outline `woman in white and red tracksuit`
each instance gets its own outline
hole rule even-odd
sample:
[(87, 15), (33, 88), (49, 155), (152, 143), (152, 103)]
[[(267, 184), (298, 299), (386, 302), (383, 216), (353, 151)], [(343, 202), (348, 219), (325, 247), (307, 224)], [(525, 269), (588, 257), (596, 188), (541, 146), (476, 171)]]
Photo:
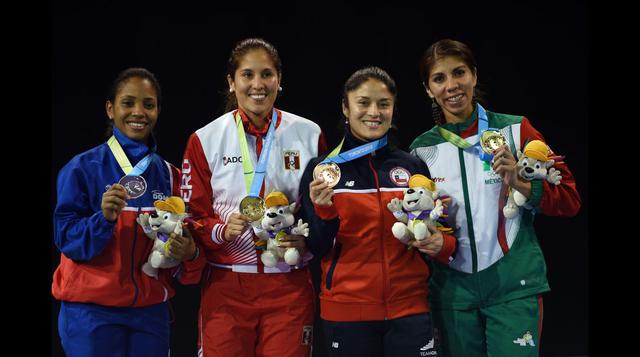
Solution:
[[(436, 126), (416, 138), (410, 147), (412, 153), (424, 161), (441, 189), (452, 197), (450, 212), (457, 212), (450, 216), (458, 228), (455, 234), (458, 241), (458, 248), (455, 258), (446, 264), (436, 264), (430, 284), (434, 323), (441, 336), (440, 352), (445, 356), (537, 356), (539, 351), (543, 312), (541, 294), (549, 291), (544, 258), (536, 237), (533, 224), (535, 212), (553, 216), (573, 216), (578, 212), (581, 202), (572, 173), (564, 162), (557, 162), (552, 166), (562, 174), (561, 183), (557, 185), (538, 179), (528, 181), (518, 180), (516, 150), (523, 150), (527, 142), (544, 139), (526, 117), (485, 111), (476, 99), (477, 69), (474, 57), (468, 46), (458, 41), (445, 39), (435, 43), (427, 49), (421, 62), (420, 71), (428, 95), (432, 98)], [(482, 161), (476, 150), (480, 125), (499, 130), (508, 144), (495, 151), (493, 161)], [(503, 211), (507, 198), (508, 188), (522, 192), (533, 209), (520, 208), (515, 217), (506, 218)], [(542, 143), (543, 150), (537, 158), (546, 160), (554, 154)]]
[[(321, 258), (322, 278), (320, 298), (320, 310), (325, 338), (325, 345), (331, 356), (434, 356), (430, 311), (427, 300), (429, 268), (420, 251), (439, 261), (447, 262), (455, 249), (455, 238), (435, 231), (425, 240), (411, 243), (416, 249), (410, 249), (392, 235), (392, 226), (397, 221), (386, 205), (394, 198), (402, 199), (412, 174), (429, 175), (426, 166), (419, 159), (389, 144), (358, 158), (339, 164), (341, 175), (338, 184), (331, 188), (322, 179), (313, 179), (313, 168), (326, 157), (314, 158), (307, 168), (301, 183), (304, 219), (309, 221), (309, 246), (314, 256)], [(345, 136), (339, 154), (348, 156), (351, 149), (362, 150), (362, 145), (372, 145), (386, 137), (390, 128), (396, 95), (395, 83), (385, 71), (376, 67), (367, 67), (356, 72), (346, 81), (343, 96), (343, 112), (346, 118)]]
[[(154, 240), (148, 238), (136, 221), (138, 214), (155, 212), (154, 201), (179, 194), (180, 170), (162, 159), (156, 152), (156, 143), (152, 134), (160, 109), (160, 87), (154, 75), (143, 68), (130, 68), (120, 73), (114, 82), (106, 107), (108, 116), (113, 123), (112, 136), (109, 141), (76, 156), (60, 170), (57, 181), (57, 202), (54, 212), (54, 242), (61, 252), (60, 263), (53, 276), (52, 293), (61, 303), (58, 325), (63, 348), (68, 356), (166, 356), (169, 352), (170, 319), (167, 301), (174, 296), (173, 277), (177, 276), (181, 282), (192, 284), (197, 282), (205, 262), (198, 254), (192, 238), (178, 237), (171, 244), (170, 255), (184, 263), (174, 269), (160, 269), (157, 279), (149, 276), (141, 270), (154, 245)], [(123, 171), (122, 158), (135, 167), (146, 157), (150, 159), (146, 168), (139, 176), (146, 189), (140, 197), (132, 198), (118, 181), (127, 173)], [(112, 150), (113, 145), (118, 146), (122, 151)]]
[[(311, 347), (314, 310), (312, 283), (306, 263), (291, 267), (283, 262), (272, 268), (263, 266), (254, 242), (255, 238), (247, 217), (239, 213), (239, 204), (248, 194), (242, 160), (250, 159), (256, 171), (257, 160), (265, 150), (265, 137), (275, 117), (275, 130), (266, 167), (266, 174), (259, 193), (263, 198), (272, 191), (282, 191), (293, 203), (298, 197), (298, 188), (301, 176), (309, 160), (324, 151), (326, 146), (319, 126), (311, 121), (273, 107), (280, 87), (281, 65), (277, 50), (263, 39), (246, 39), (237, 44), (229, 58), (227, 75), (230, 91), (226, 113), (198, 130), (189, 138), (184, 156), (182, 190), (191, 215), (198, 227), (192, 232), (203, 247), (203, 254), (209, 262), (209, 271), (202, 283), (200, 314), (199, 354), (206, 356), (309, 356)], [(305, 249), (304, 237), (289, 235), (282, 246)], [(249, 158), (244, 157), (241, 150), (241, 142), (246, 142)], [(239, 125), (246, 134), (239, 134)]]

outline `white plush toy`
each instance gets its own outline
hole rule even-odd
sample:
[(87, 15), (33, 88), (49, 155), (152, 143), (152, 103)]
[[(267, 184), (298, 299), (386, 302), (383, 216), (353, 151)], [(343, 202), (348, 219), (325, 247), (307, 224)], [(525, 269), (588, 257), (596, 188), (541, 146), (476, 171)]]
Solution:
[(166, 249), (170, 234), (173, 233), (181, 237), (182, 233), (182, 223), (186, 215), (184, 202), (180, 197), (172, 196), (164, 200), (158, 200), (153, 203), (157, 212), (150, 215), (148, 213), (140, 214), (136, 220), (142, 227), (145, 233), (149, 238), (154, 240), (154, 245), (147, 261), (142, 267), (143, 272), (149, 276), (157, 278), (159, 268), (170, 268), (178, 265), (180, 262), (168, 256)]
[(308, 223), (303, 223), (302, 219), (299, 219), (297, 226), (293, 226), (295, 222), (294, 211), (296, 203), (289, 204), (287, 197), (281, 192), (276, 191), (269, 194), (265, 199), (265, 205), (266, 209), (262, 220), (258, 221), (259, 225), (254, 225), (253, 228), (256, 235), (260, 238), (262, 242), (266, 242), (266, 248), (261, 256), (261, 260), (266, 267), (275, 267), (281, 258), (289, 265), (295, 265), (299, 264), (302, 258), (300, 251), (295, 248), (283, 248), (279, 247), (280, 240), (288, 234), (308, 236), (309, 232)]
[[(546, 180), (550, 183), (556, 185), (560, 184), (562, 177), (560, 172), (552, 167), (556, 162), (552, 157), (553, 153), (545, 143), (539, 140), (533, 140), (524, 147), (523, 152), (517, 151), (518, 160), (517, 165), (517, 174), (525, 180), (530, 181), (536, 179)], [(517, 215), (520, 207), (531, 209), (532, 207), (526, 203), (527, 198), (517, 190), (510, 189), (508, 199), (503, 209), (503, 213), (506, 218), (512, 218)]]
[(437, 221), (444, 216), (444, 207), (443, 202), (449, 200), (448, 196), (441, 196), (436, 190), (435, 183), (423, 175), (417, 174), (411, 176), (409, 180), (409, 188), (405, 191), (403, 200), (394, 197), (388, 204), (387, 207), (398, 221), (392, 226), (392, 232), (395, 237), (405, 244), (409, 243), (413, 240), (422, 240), (428, 238), (431, 234), (427, 226), (438, 227)]

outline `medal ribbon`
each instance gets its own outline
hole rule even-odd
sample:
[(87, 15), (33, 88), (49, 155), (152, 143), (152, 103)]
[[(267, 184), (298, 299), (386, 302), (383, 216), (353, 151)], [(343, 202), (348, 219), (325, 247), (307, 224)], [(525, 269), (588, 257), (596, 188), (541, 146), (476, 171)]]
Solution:
[(479, 141), (475, 144), (471, 144), (467, 141), (456, 134), (442, 127), (438, 126), (439, 134), (446, 140), (456, 146), (464, 150), (465, 149), (475, 146), (475, 149), (479, 156), (480, 160), (487, 162), (492, 161), (493, 155), (484, 152), (480, 146), (481, 135), (487, 130), (498, 130), (493, 128), (488, 128), (488, 118), (485, 109), (477, 102), (478, 118), (478, 132), (477, 137)]
[(337, 164), (347, 162), (355, 159), (370, 153), (383, 147), (387, 145), (387, 134), (381, 138), (372, 142), (362, 145), (342, 153), (339, 153), (342, 146), (344, 142), (344, 137), (340, 143), (320, 164), (328, 163), (329, 162), (333, 162)]
[(273, 107), (271, 122), (268, 132), (265, 139), (263, 149), (259, 158), (255, 172), (253, 166), (249, 152), (248, 145), (242, 121), (238, 111), (236, 111), (235, 120), (237, 125), (238, 139), (240, 146), (241, 154), (246, 186), (250, 196), (258, 197), (266, 172), (266, 166), (272, 143), (277, 119), (277, 112)]
[(120, 144), (116, 138), (112, 135), (107, 142), (110, 149), (119, 165), (124, 172), (128, 176), (139, 176), (147, 169), (151, 162), (152, 153), (147, 154), (146, 156), (137, 163), (133, 168), (130, 162)]

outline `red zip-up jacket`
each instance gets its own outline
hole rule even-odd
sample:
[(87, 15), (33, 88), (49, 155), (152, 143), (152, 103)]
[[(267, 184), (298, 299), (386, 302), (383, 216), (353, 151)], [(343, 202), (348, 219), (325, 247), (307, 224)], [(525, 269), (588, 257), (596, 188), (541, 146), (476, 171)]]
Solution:
[[(396, 220), (387, 207), (387, 202), (396, 197), (402, 199), (410, 176), (418, 173), (428, 175), (428, 169), (423, 162), (403, 151), (388, 145), (372, 153), (339, 165), (341, 170), (341, 179), (334, 188), (333, 205), (328, 207), (315, 206), (309, 198), (309, 184), (312, 180), (312, 170), (324, 157), (313, 159), (307, 167), (301, 181), (300, 190), (303, 202), (303, 219), (309, 222), (310, 234), (306, 244), (315, 256), (321, 258), (322, 278), (320, 298), (320, 314), (323, 319), (334, 321), (359, 321), (393, 319), (430, 311), (427, 300), (429, 269), (422, 254), (417, 249), (411, 249), (394, 237), (391, 229)], [(436, 260), (445, 264), (456, 249), (455, 237), (445, 235), (445, 243)], [(347, 132), (341, 152), (365, 144)]]

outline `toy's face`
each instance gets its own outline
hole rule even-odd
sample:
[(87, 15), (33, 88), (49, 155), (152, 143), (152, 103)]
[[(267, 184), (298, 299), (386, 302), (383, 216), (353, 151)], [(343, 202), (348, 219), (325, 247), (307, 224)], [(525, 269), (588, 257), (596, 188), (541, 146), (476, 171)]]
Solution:
[(156, 214), (152, 214), (149, 219), (149, 222), (153, 230), (165, 233), (173, 232), (175, 228), (178, 221), (180, 220), (181, 216), (180, 214), (170, 212), (156, 209)]
[(276, 231), (293, 225), (295, 220), (294, 215), (290, 212), (290, 206), (284, 205), (282, 206), (274, 206), (266, 209), (264, 216), (262, 220), (262, 227), (267, 230)]
[(517, 170), (519, 175), (526, 180), (530, 181), (534, 179), (542, 179), (546, 178), (547, 174), (547, 165), (543, 162), (533, 158), (528, 157), (523, 155), (520, 159), (517, 164)]
[(406, 190), (403, 200), (403, 208), (407, 211), (428, 210), (434, 208), (434, 201), (432, 197), (432, 192), (425, 188), (421, 187), (416, 187)]

